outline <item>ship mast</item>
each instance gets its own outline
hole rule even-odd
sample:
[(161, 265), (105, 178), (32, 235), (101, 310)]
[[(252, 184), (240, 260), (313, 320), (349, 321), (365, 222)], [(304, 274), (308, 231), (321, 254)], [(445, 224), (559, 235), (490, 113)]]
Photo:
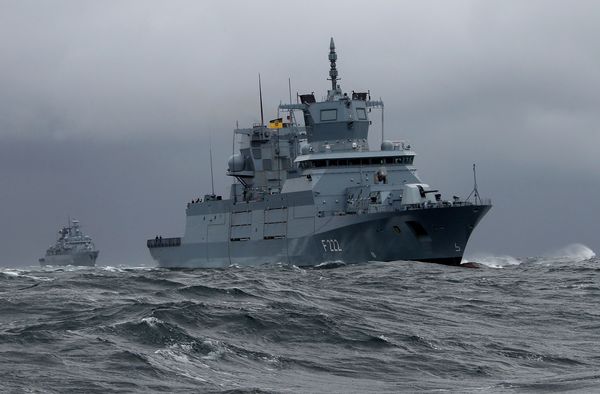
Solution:
[(259, 72), (258, 76), (259, 88), (259, 99), (260, 103), (261, 121), (261, 127), (264, 126), (264, 118), (263, 107), (262, 92), (261, 77)]
[(212, 148), (212, 135), (210, 132), (209, 137), (209, 154), (210, 162), (211, 182), (211, 189), (212, 193), (211, 196), (215, 197), (214, 186), (214, 182), (213, 167)]
[(337, 55), (335, 49), (335, 44), (332, 36), (330, 42), (330, 51), (329, 55), (330, 65), (329, 77), (328, 80), (331, 80), (332, 86), (328, 99), (333, 99), (334, 95), (337, 90), (337, 82), (338, 72), (336, 66)]

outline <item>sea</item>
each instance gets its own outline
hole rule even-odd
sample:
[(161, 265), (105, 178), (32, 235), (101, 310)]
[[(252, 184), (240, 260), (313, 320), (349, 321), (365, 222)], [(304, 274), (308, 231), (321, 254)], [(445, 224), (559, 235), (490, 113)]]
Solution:
[(591, 248), (575, 244), (541, 257), (473, 256), (476, 269), (414, 262), (367, 262), (350, 266), (336, 261), (312, 269), (285, 265), (265, 265), (251, 268), (234, 266), (222, 269), (174, 270), (130, 266), (0, 268), (0, 393), (154, 393), (255, 393), (486, 392), (600, 392), (600, 261)]

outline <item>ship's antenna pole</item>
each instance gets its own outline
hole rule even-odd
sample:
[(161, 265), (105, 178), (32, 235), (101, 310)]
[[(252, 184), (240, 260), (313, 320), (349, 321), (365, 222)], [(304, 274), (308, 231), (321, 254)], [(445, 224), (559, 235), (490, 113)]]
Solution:
[(481, 199), (478, 192), (478, 188), (476, 174), (476, 165), (474, 162), (473, 167), (474, 185), (474, 194), (475, 202), (481, 204)]
[(214, 189), (214, 183), (213, 168), (212, 149), (212, 141), (211, 134), (209, 134), (209, 150), (210, 164), (211, 176), (211, 180), (212, 196), (216, 195), (215, 194)]
[(260, 73), (258, 74), (259, 80), (259, 96), (260, 102), (261, 120), (261, 126), (264, 126), (264, 119), (263, 106), (262, 93), (261, 78)]
[[(289, 112), (290, 122), (291, 124), (292, 122), (295, 127), (296, 125), (294, 111), (290, 108)], [(288, 78), (289, 99), (290, 106), (291, 104), (292, 106), (292, 97), (291, 82), (291, 78)]]
[[(234, 160), (235, 150), (235, 139), (237, 130), (239, 130), (239, 123), (236, 119), (236, 128), (233, 134), (232, 141), (232, 153), (231, 160)], [(234, 187), (232, 188), (233, 192), (232, 195), (233, 203), (236, 204), (237, 202), (237, 189), (238, 188)], [(233, 183), (236, 183), (237, 179), (235, 177)]]
[(384, 140), (384, 107), (383, 102), (380, 97), (381, 107), (381, 124), (382, 140), (382, 144)]
[(474, 201), (477, 205), (477, 203), (481, 204), (481, 200), (480, 196), (478, 192), (478, 188), (476, 174), (476, 165), (474, 162), (473, 167), (474, 187), (472, 191), (467, 198), (467, 200), (469, 200), (472, 194), (474, 198)]
[[(233, 133), (232, 142), (232, 157), (235, 153), (235, 140), (236, 132)], [(239, 123), (236, 119), (236, 131), (239, 130)]]

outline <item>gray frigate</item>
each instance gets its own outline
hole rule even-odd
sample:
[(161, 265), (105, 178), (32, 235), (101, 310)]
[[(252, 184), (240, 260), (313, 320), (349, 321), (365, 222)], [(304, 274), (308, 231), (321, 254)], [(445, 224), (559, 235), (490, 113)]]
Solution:
[(48, 248), (44, 257), (39, 259), (40, 265), (64, 266), (68, 265), (81, 266), (94, 266), (99, 253), (90, 237), (84, 234), (81, 230), (78, 220), (74, 220), (69, 219), (69, 225), (62, 227), (59, 231), (59, 237), (55, 244)]
[(322, 101), (317, 101), (314, 93), (297, 95), (296, 103), (280, 104), (277, 113), (284, 116), (264, 124), (261, 105), (261, 123), (249, 128), (234, 129), (234, 139), (240, 150), (229, 159), (227, 174), (235, 179), (231, 186), (229, 199), (210, 193), (187, 204), (184, 237), (156, 237), (147, 241), (148, 250), (160, 267), (185, 268), (240, 266), (279, 263), (310, 266), (331, 262), (356, 263), (360, 262), (409, 260), (459, 265), (471, 233), (491, 207), (491, 202), (480, 198), (475, 187), (473, 201), (455, 196), (444, 198), (440, 192), (421, 180), (414, 164), (415, 153), (407, 142), (382, 140), (380, 151), (369, 150), (368, 138), (372, 109), (382, 110), (381, 124), (383, 137), (383, 101), (371, 100), (370, 92), (343, 93), (338, 83), (337, 56), (332, 37), (329, 54), (331, 87)]

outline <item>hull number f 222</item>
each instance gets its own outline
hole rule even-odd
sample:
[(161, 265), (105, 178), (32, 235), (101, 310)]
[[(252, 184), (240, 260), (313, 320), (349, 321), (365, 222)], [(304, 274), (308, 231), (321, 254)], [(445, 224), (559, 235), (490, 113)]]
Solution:
[(328, 239), (326, 240), (321, 240), (322, 245), (325, 252), (342, 252), (342, 249), (337, 239)]

